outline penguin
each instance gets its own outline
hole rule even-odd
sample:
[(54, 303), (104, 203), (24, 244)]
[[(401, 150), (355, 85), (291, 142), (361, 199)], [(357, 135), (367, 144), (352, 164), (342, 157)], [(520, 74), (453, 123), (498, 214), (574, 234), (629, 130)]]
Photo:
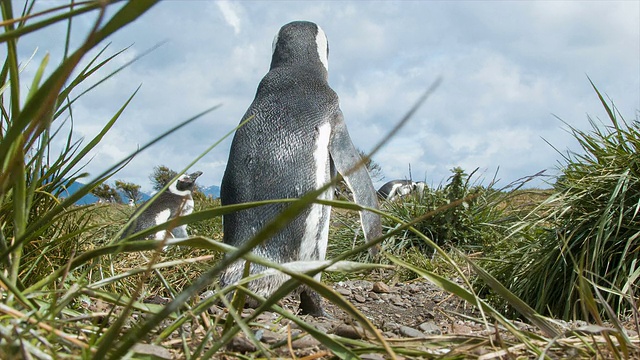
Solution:
[[(192, 195), (196, 179), (203, 173), (198, 171), (188, 175), (184, 174), (175, 181), (161, 194), (143, 211), (136, 210), (131, 217), (137, 217), (122, 234), (121, 239), (129, 235), (166, 222), (179, 216), (184, 216), (192, 213), (194, 208), (194, 201)], [(167, 238), (185, 238), (189, 236), (186, 230), (186, 225), (182, 225), (168, 230), (161, 230), (147, 237), (159, 240)], [(144, 208), (145, 203), (140, 208)]]
[(403, 197), (409, 194), (414, 192), (418, 192), (418, 194), (422, 194), (426, 185), (426, 182), (414, 182), (411, 180), (393, 180), (384, 184), (377, 192), (380, 199), (390, 201)]
[[(378, 208), (376, 192), (365, 166), (352, 170), (362, 160), (350, 137), (339, 104), (339, 99), (328, 83), (328, 42), (324, 32), (315, 22), (295, 21), (283, 26), (273, 40), (270, 69), (258, 85), (256, 96), (241, 120), (251, 119), (237, 130), (232, 141), (228, 161), (221, 184), (221, 204), (227, 205), (274, 199), (298, 198), (327, 184), (336, 172), (342, 174), (353, 194), (356, 203), (374, 209)], [(312, 204), (279, 232), (253, 249), (255, 254), (281, 264), (297, 261), (324, 260), (326, 255), (331, 207), (326, 205)], [(245, 243), (286, 208), (287, 204), (271, 204), (223, 215), (223, 242), (237, 247)], [(295, 290), (300, 297), (300, 312), (314, 316), (326, 316), (321, 296), (306, 286)], [(289, 278), (285, 274), (259, 278), (249, 283), (249, 288), (258, 294), (267, 297)], [(382, 235), (380, 217), (372, 212), (360, 211), (360, 217), (366, 241), (370, 241)], [(241, 280), (245, 261), (239, 261), (226, 268), (221, 275), (220, 283), (223, 287)], [(251, 263), (250, 274), (263, 273), (267, 268)], [(333, 199), (334, 191), (330, 189), (320, 195), (319, 199)], [(249, 307), (259, 305), (250, 299)]]

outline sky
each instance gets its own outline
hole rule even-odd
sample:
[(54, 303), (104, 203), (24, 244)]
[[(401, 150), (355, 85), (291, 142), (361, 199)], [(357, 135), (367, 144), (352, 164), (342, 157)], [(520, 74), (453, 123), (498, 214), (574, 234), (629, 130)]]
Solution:
[[(82, 98), (73, 109), (74, 138), (92, 139), (139, 85), (140, 90), (84, 168), (94, 177), (175, 125), (215, 105), (221, 106), (137, 156), (113, 178), (142, 185), (142, 191), (151, 191), (150, 174), (160, 164), (179, 171), (235, 127), (255, 96), (257, 85), (269, 69), (273, 39), (282, 25), (295, 20), (310, 20), (322, 27), (329, 40), (329, 83), (336, 92), (355, 147), (368, 152), (383, 138), (433, 82), (441, 78), (441, 85), (395, 137), (389, 140), (373, 158), (382, 168), (384, 178), (373, 179), (377, 188), (388, 180), (413, 178), (435, 186), (446, 182), (453, 167), (461, 167), (469, 173), (478, 168), (473, 180), (486, 185), (496, 176), (501, 186), (545, 170), (550, 177), (538, 177), (528, 185), (532, 187), (549, 187), (566, 151), (581, 152), (568, 127), (589, 130), (588, 116), (605, 121), (607, 117), (588, 79), (610, 98), (627, 121), (636, 120), (640, 106), (640, 1), (627, 1), (199, 1), (163, 1), (131, 25), (112, 36), (103, 58), (129, 46), (107, 67), (97, 73), (94, 82), (161, 43), (160, 47), (145, 55)], [(62, 58), (65, 26), (59, 25), (22, 39), (19, 45), (20, 60), (24, 63), (32, 56), (23, 73), (26, 79), (32, 77), (45, 53), (51, 54), (49, 70)], [(231, 142), (230, 136), (198, 161), (189, 171), (201, 170), (200, 186), (220, 185)], [(77, 46), (96, 17), (93, 13), (74, 21), (72, 43)], [(51, 2), (40, 2), (39, 8), (50, 6)]]

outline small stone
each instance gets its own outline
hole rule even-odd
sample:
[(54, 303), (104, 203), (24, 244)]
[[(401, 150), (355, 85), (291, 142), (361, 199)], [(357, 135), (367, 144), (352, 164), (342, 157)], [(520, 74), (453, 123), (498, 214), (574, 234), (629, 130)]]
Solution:
[(145, 355), (153, 358), (160, 359), (173, 359), (173, 354), (169, 350), (161, 346), (157, 345), (139, 343), (133, 346), (133, 352), (141, 355)]
[(238, 352), (242, 353), (253, 352), (257, 350), (253, 343), (243, 336), (235, 336), (227, 346), (230, 351)]
[(278, 318), (276, 314), (271, 312), (264, 312), (260, 314), (259, 314), (256, 319), (256, 322), (263, 323), (268, 323), (272, 322), (276, 319)]
[(416, 329), (406, 326), (402, 325), (399, 329), (400, 334), (408, 337), (415, 338), (425, 338), (424, 334), (420, 331)]
[(327, 331), (332, 328), (334, 324), (334, 320), (323, 318), (317, 318), (307, 321), (308, 324), (314, 327), (321, 332), (325, 333), (329, 332)]
[(282, 335), (267, 329), (262, 329), (262, 336), (259, 340), (264, 343), (269, 344), (273, 344), (280, 341), (284, 339), (284, 335)]
[(333, 329), (332, 333), (339, 336), (352, 339), (362, 339), (364, 332), (362, 329), (357, 327), (353, 325), (342, 324)]
[(389, 332), (394, 331), (398, 329), (400, 325), (394, 322), (390, 321), (387, 321), (383, 323), (382, 328), (385, 332)]
[(371, 353), (373, 354), (364, 354), (360, 355), (360, 359), (367, 360), (384, 360), (385, 358), (383, 355), (375, 353)]
[(358, 301), (356, 302), (362, 303), (366, 302), (366, 298), (363, 296), (358, 294), (354, 296), (355, 301)]
[(372, 291), (376, 293), (387, 293), (391, 292), (391, 288), (389, 286), (382, 282), (375, 282), (372, 287)]
[(473, 330), (472, 328), (468, 326), (463, 324), (464, 325), (455, 325), (453, 326), (455, 334), (470, 334), (474, 331)]
[(292, 341), (292, 348), (295, 349), (302, 349), (319, 346), (321, 344), (318, 340), (311, 336), (307, 335), (299, 339)]
[(441, 335), (442, 333), (439, 327), (432, 321), (428, 321), (419, 325), (419, 329), (426, 334), (433, 335)]
[(350, 289), (342, 288), (337, 288), (336, 291), (340, 294), (347, 297), (350, 296), (351, 296), (352, 293)]
[(380, 298), (380, 297), (377, 293), (373, 292), (371, 292), (368, 294), (370, 299), (375, 300), (379, 300)]

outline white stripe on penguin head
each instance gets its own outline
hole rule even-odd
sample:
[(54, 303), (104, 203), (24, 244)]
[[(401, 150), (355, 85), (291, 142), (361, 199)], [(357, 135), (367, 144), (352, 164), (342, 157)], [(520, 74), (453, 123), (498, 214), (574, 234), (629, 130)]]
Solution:
[(274, 37), (272, 44), (272, 55), (275, 54), (277, 44), (279, 37), (279, 31)]
[(328, 41), (326, 36), (324, 32), (320, 27), (316, 25), (317, 29), (316, 40), (317, 49), (319, 58), (322, 63), (328, 72)]

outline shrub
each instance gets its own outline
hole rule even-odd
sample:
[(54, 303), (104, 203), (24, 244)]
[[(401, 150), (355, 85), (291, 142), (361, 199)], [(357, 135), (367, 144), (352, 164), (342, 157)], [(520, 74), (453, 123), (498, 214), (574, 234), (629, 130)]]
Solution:
[[(501, 191), (471, 183), (472, 172), (470, 176), (462, 169), (457, 167), (451, 170), (452, 174), (445, 185), (433, 189), (425, 188), (423, 193), (415, 192), (399, 199), (382, 203), (382, 210), (391, 215), (383, 220), (384, 227), (390, 230), (400, 226), (395, 219), (406, 223), (420, 219), (412, 225), (416, 230), (425, 235), (439, 246), (446, 248), (453, 247), (462, 249), (468, 252), (481, 251), (492, 246), (503, 237), (510, 221), (504, 205), (514, 192)], [(435, 254), (435, 249), (412, 231), (404, 229), (400, 234), (386, 239), (382, 244), (384, 250), (407, 259), (414, 265), (425, 266)], [(357, 214), (334, 211), (335, 219), (330, 238), (328, 257), (336, 256), (364, 242)], [(350, 260), (363, 261), (373, 261), (368, 254), (362, 253), (355, 256)], [(414, 273), (402, 270), (402, 279), (415, 277)]]

